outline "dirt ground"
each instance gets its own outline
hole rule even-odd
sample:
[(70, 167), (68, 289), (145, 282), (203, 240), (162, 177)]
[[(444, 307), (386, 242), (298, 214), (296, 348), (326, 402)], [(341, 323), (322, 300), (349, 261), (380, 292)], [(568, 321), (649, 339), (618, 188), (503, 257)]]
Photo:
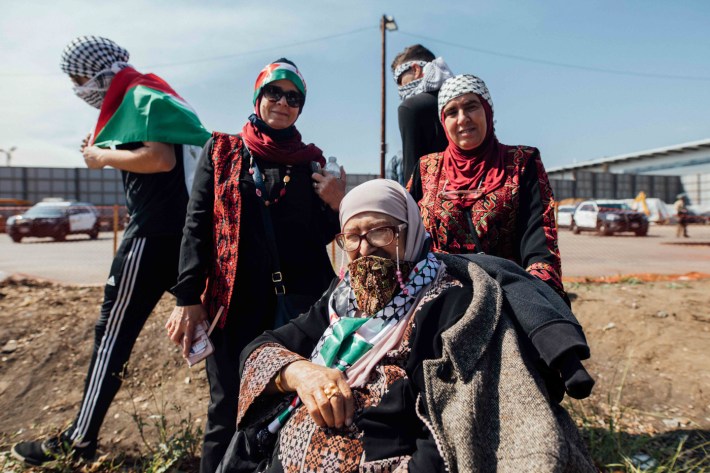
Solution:
[[(644, 282), (630, 278), (616, 283), (567, 283), (574, 310), (584, 327), (592, 350), (592, 358), (586, 365), (598, 382), (591, 399), (570, 405), (589, 416), (620, 413), (623, 430), (632, 433), (654, 434), (682, 429), (710, 430), (710, 279), (675, 278), (665, 281)], [(38, 438), (63, 428), (70, 422), (78, 409), (92, 347), (93, 327), (102, 296), (102, 288), (59, 285), (53, 283), (11, 278), (0, 283), (0, 342), (0, 448), (5, 452), (14, 441)], [(144, 449), (136, 418), (148, 423), (162, 415), (174, 423), (191, 415), (196, 425), (203, 426), (208, 397), (208, 387), (202, 364), (190, 370), (174, 346), (167, 339), (163, 325), (172, 307), (170, 298), (166, 296), (149, 320), (135, 346), (124, 384), (108, 414), (101, 435), (101, 450), (137, 455)], [(154, 432), (147, 431), (148, 441)]]

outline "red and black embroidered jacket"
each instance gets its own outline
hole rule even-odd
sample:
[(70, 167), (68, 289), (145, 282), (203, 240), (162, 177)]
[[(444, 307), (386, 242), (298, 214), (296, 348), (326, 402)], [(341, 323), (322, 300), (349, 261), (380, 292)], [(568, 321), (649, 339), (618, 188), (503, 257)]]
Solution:
[(456, 254), (482, 251), (488, 254), (512, 260), (551, 286), (566, 300), (561, 277), (561, 265), (554, 214), (554, 199), (551, 187), (538, 150), (532, 147), (502, 145), (506, 147), (505, 162), (506, 175), (504, 185), (476, 200), (470, 208), (472, 221), (483, 248), (476, 250), (464, 208), (459, 200), (451, 200), (441, 196), (446, 181), (443, 169), (443, 153), (435, 153), (423, 157), (408, 186), (410, 192), (418, 203), (426, 229), (433, 236), (433, 251)]
[[(210, 317), (214, 317), (220, 307), (224, 307), (220, 326), (224, 326), (226, 317), (238, 316), (241, 331), (245, 333), (251, 324), (255, 336), (266, 328), (271, 328), (267, 320), (256, 320), (271, 317), (275, 303), (274, 287), (271, 278), (273, 266), (260, 208), (264, 204), (257, 195), (253, 179), (249, 172), (249, 162), (240, 136), (215, 133), (206, 145), (197, 168), (182, 239), (178, 283), (172, 289), (180, 306), (204, 303)], [(303, 296), (311, 303), (321, 295), (334, 275), (326, 246), (339, 230), (337, 213), (324, 204), (313, 190), (310, 165), (293, 165), (290, 170), (288, 188), (279, 202), (268, 207), (274, 230), (280, 266), (287, 292), (293, 297)], [(268, 197), (283, 193), (286, 166), (264, 161), (254, 156), (263, 173)]]

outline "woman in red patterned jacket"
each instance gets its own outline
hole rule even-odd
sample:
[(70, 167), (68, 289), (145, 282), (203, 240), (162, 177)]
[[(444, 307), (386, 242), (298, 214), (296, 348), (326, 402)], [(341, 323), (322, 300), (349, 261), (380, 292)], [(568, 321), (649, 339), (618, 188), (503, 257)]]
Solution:
[[(207, 318), (218, 324), (210, 336), (215, 352), (205, 360), (210, 387), (210, 399), (200, 472), (207, 473), (215, 471), (235, 431), (239, 390), (238, 362), (241, 350), (265, 330), (274, 328), (278, 292), (285, 291), (294, 310), (305, 310), (320, 297), (335, 275), (325, 247), (339, 230), (337, 210), (345, 188), (344, 172), (339, 178), (313, 173), (312, 162), (326, 164), (321, 150), (316, 145), (303, 143), (295, 123), (303, 109), (306, 96), (306, 83), (294, 63), (280, 59), (262, 69), (256, 81), (253, 98), (254, 112), (238, 134), (215, 133), (205, 146), (196, 171), (181, 244), (178, 283), (172, 290), (178, 301), (166, 326), (170, 338), (182, 347), (186, 357), (191, 346), (195, 327)], [(278, 258), (278, 276), (273, 258)], [(267, 221), (274, 230), (268, 232)]]
[(418, 203), (426, 229), (433, 237), (434, 251), (448, 253), (484, 253), (512, 260), (548, 284), (568, 302), (561, 278), (561, 267), (553, 205), (555, 199), (537, 148), (525, 146), (510, 146), (499, 143), (494, 130), (492, 99), (484, 82), (476, 76), (466, 74), (450, 78), (443, 84), (438, 97), (439, 114), (449, 143), (444, 152), (431, 154), (421, 158), (420, 163), (408, 185), (410, 192)]

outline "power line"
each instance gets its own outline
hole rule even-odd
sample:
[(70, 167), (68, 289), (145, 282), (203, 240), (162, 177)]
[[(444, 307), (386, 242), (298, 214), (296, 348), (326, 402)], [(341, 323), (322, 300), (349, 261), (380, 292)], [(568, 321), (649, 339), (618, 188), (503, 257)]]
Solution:
[(242, 57), (243, 56), (279, 50), (296, 46), (300, 46), (351, 35), (364, 31), (379, 28), (376, 26), (372, 26), (370, 27), (364, 27), (349, 31), (292, 43), (285, 45), (276, 46), (243, 52), (210, 57), (185, 61), (174, 62), (170, 63), (156, 64), (145, 66), (149, 68), (162, 67), (167, 67), (192, 64), (230, 58)]
[[(610, 69), (566, 63), (534, 58), (469, 46), (399, 30), (400, 34), (411, 37), (489, 55), (543, 65), (601, 73), (639, 77), (675, 80), (710, 81), (710, 77), (662, 74)], [(378, 28), (375, 26), (371, 26), (297, 42), (253, 50), (176, 62), (147, 65), (142, 67), (151, 68), (173, 67), (240, 57), (268, 52), (325, 41), (355, 34)], [(44, 73), (0, 73), (0, 77), (22, 77), (53, 76), (64, 75), (60, 72), (46, 72)]]
[[(348, 31), (292, 43), (253, 50), (195, 59), (190, 60), (148, 65), (142, 66), (142, 68), (155, 68), (179, 66), (233, 58), (262, 53), (315, 43), (356, 34), (368, 30), (377, 29), (379, 26), (369, 26)], [(23, 77), (46, 76), (54, 76), (63, 75), (63, 72), (47, 72), (43, 73), (0, 73), (0, 77)]]
[(635, 71), (618, 70), (558, 62), (506, 53), (468, 46), (447, 41), (415, 34), (399, 30), (400, 34), (428, 41), (434, 42), (489, 55), (550, 66), (582, 70), (592, 72), (641, 77), (663, 79), (702, 81), (710, 81), (710, 77), (694, 76), (687, 76), (639, 72)]

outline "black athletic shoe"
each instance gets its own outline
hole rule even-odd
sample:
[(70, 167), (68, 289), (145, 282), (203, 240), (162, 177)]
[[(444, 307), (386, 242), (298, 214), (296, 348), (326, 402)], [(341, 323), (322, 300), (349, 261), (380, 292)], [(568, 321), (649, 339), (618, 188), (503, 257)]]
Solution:
[(67, 455), (71, 455), (73, 460), (83, 459), (90, 460), (94, 458), (96, 451), (96, 446), (91, 444), (84, 447), (72, 447), (70, 442), (62, 440), (61, 436), (56, 436), (43, 441), (36, 441), (20, 442), (14, 445), (11, 452), (13, 457), (31, 466), (46, 466)]

